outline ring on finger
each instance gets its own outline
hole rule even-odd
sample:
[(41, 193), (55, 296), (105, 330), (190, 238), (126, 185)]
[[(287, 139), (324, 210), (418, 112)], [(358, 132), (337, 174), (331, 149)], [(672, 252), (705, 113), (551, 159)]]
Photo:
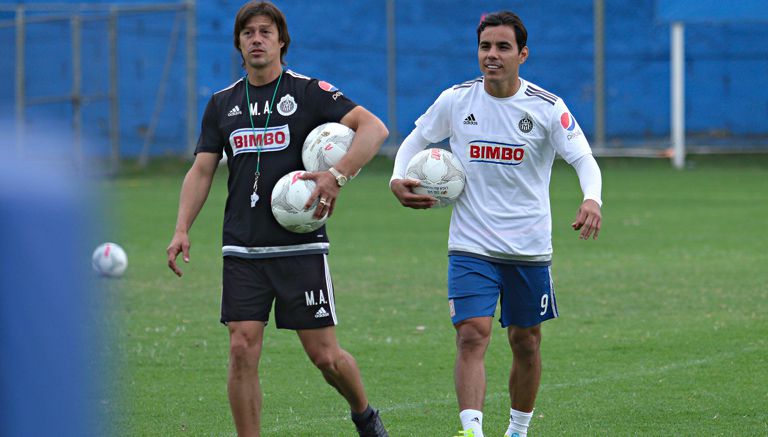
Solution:
[(327, 204), (327, 199), (325, 198), (320, 198), (319, 203), (324, 206), (328, 205)]

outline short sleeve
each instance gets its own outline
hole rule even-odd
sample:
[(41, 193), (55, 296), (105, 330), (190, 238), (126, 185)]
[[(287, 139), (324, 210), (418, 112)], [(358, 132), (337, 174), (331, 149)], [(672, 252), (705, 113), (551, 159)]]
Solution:
[(570, 164), (582, 156), (592, 153), (589, 144), (583, 132), (575, 118), (570, 112), (562, 99), (558, 99), (555, 104), (549, 124), (549, 132), (550, 140), (557, 153)]
[(417, 119), (415, 123), (420, 129), (423, 137), (432, 143), (438, 143), (451, 136), (451, 111), (452, 89), (447, 89), (441, 93), (434, 103), (430, 106), (424, 114)]
[(322, 119), (332, 122), (339, 122), (346, 114), (358, 105), (345, 96), (340, 90), (330, 83), (320, 80), (312, 79), (308, 85), (307, 92), (310, 101), (313, 102), (316, 112)]
[(214, 100), (215, 96), (212, 96), (207, 105), (204, 113), (201, 125), (201, 130), (196, 149), (195, 154), (202, 152), (218, 153), (220, 154), (223, 152), (226, 141), (223, 137), (218, 124), (218, 118), (216, 105)]

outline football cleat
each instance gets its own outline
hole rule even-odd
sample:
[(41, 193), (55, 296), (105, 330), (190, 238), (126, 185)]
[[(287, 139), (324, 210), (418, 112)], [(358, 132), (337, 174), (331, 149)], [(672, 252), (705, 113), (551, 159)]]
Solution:
[(385, 428), (379, 414), (378, 410), (374, 409), (373, 413), (370, 418), (366, 423), (361, 424), (355, 423), (358, 433), (360, 437), (389, 437), (388, 433)]

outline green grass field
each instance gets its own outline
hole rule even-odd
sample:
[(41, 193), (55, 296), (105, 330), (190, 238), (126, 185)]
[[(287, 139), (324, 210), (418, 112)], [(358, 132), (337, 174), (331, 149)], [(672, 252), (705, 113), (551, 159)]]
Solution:
[[(725, 436), (768, 436), (768, 160), (768, 156), (690, 158), (692, 168), (677, 172), (664, 160), (602, 159), (604, 219), (599, 241), (580, 241), (569, 226), (582, 197), (574, 170), (559, 160), (553, 169), (552, 198), (555, 255), (553, 265), (560, 318), (544, 324), (543, 357), (544, 371), (530, 436), (720, 435)], [(166, 268), (165, 250), (174, 228), (180, 183), (189, 165), (165, 161), (144, 172), (127, 169), (120, 178), (102, 183), (108, 204), (114, 205), (120, 230), (106, 237), (122, 244), (131, 259), (127, 275), (119, 281), (99, 281), (109, 306), (105, 317), (113, 335), (107, 347), (114, 361), (108, 398), (103, 403), (113, 417), (116, 436), (235, 436), (226, 395), (228, 332), (218, 323), (221, 274), (220, 240), (227, 171), (221, 168), (207, 203), (192, 230), (192, 260), (181, 280)], [(336, 289), (340, 344), (357, 358), (371, 402), (380, 409), (392, 436), (451, 437), (460, 427), (453, 386), (454, 332), (449, 320), (446, 295), (447, 233), (450, 209), (419, 211), (402, 209), (387, 188), (392, 161), (378, 157), (344, 190), (327, 228), (332, 240), (330, 259)], [(269, 326), (260, 370), (264, 395), (263, 436), (356, 436), (345, 402), (323, 379), (304, 354), (294, 333)], [(511, 358), (504, 330), (496, 326), (486, 360), (488, 384), (484, 423), (487, 436), (501, 437), (508, 421), (507, 377)]]

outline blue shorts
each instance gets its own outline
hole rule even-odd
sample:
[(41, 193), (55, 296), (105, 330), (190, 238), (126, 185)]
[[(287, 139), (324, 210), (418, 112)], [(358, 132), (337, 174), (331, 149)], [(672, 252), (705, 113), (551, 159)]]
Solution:
[(488, 261), (484, 259), (458, 255), (449, 255), (448, 292), (450, 315), (454, 325), (464, 320), (475, 317), (494, 317), (497, 303), (500, 299), (501, 316), (500, 323), (503, 328), (512, 325), (525, 328), (537, 325), (546, 320), (558, 317), (550, 266), (535, 266), (519, 265)]

